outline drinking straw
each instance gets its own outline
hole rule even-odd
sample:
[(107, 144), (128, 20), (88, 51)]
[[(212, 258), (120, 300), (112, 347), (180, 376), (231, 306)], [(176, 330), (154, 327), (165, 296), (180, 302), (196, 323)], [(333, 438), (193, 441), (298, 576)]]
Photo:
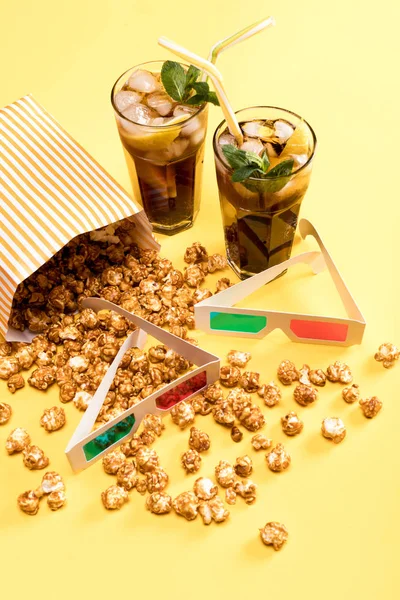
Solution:
[(209, 61), (195, 54), (165, 37), (161, 37), (158, 41), (159, 45), (163, 46), (179, 57), (191, 64), (206, 72), (213, 82), (217, 96), (230, 132), (235, 138), (240, 147), (243, 143), (243, 135), (234, 112), (229, 102), (222, 83), (222, 76), (218, 69)]

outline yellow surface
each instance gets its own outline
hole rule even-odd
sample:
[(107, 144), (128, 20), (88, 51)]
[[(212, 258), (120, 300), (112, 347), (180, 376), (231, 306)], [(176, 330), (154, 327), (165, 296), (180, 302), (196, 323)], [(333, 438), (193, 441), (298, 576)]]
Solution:
[[(311, 186), (304, 202), (303, 215), (314, 219), (368, 321), (363, 346), (346, 349), (291, 343), (278, 331), (262, 341), (237, 341), (198, 334), (201, 346), (224, 355), (232, 347), (250, 350), (254, 356), (250, 366), (269, 382), (281, 358), (325, 368), (334, 359), (349, 361), (364, 396), (377, 394), (385, 404), (376, 420), (365, 420), (358, 407), (343, 403), (338, 385), (327, 385), (315, 406), (305, 409), (295, 406), (290, 387), (284, 390), (282, 405), (266, 411), (266, 433), (278, 441), (284, 441), (293, 457), (290, 470), (277, 476), (266, 469), (263, 452), (256, 454), (251, 448), (249, 432), (238, 446), (209, 417), (196, 423), (212, 436), (212, 451), (205, 456), (201, 475), (212, 475), (216, 462), (249, 452), (253, 459), (259, 491), (257, 503), (250, 507), (239, 501), (225, 525), (205, 527), (199, 520), (190, 523), (173, 515), (157, 518), (144, 510), (144, 497), (132, 492), (130, 502), (119, 512), (107, 513), (100, 503), (100, 492), (114, 481), (98, 464), (78, 476), (73, 475), (62, 452), (80, 416), (71, 404), (66, 406), (68, 425), (62, 431), (48, 435), (37, 424), (43, 409), (58, 403), (56, 388), (45, 395), (28, 387), (11, 397), (1, 381), (0, 398), (14, 406), (12, 421), (0, 430), (0, 598), (100, 598), (125, 597), (158, 598), (277, 598), (393, 600), (400, 597), (399, 558), (400, 518), (399, 383), (400, 364), (388, 372), (371, 358), (378, 345), (386, 340), (400, 343), (398, 265), (399, 195), (397, 189), (398, 157), (398, 5), (391, 0), (374, 3), (339, 1), (329, 4), (315, 0), (247, 3), (238, 0), (168, 1), (75, 0), (63, 3), (24, 0), (2, 3), (1, 68), (0, 105), (6, 104), (30, 91), (122, 184), (131, 189), (109, 101), (110, 88), (120, 73), (136, 63), (170, 56), (156, 46), (157, 36), (165, 35), (205, 56), (213, 42), (273, 12), (278, 26), (221, 56), (220, 63), (229, 96), (236, 108), (259, 104), (282, 106), (302, 114), (314, 127), (319, 141)], [(68, 505), (58, 513), (50, 513), (44, 501), (36, 518), (24, 515), (16, 508), (16, 495), (39, 484), (42, 473), (24, 469), (21, 456), (7, 457), (3, 447), (7, 435), (15, 426), (27, 427), (34, 441), (50, 455), (52, 468), (62, 473), (67, 483)], [(210, 137), (221, 117), (220, 110), (211, 107), (202, 207), (194, 229), (163, 241), (162, 253), (182, 265), (182, 250), (194, 240), (202, 240), (211, 252), (224, 250)], [(334, 313), (341, 308), (324, 274), (310, 282), (307, 269), (289, 274), (267, 288), (271, 304)], [(189, 432), (182, 433), (167, 420), (167, 432), (156, 447), (172, 480), (170, 488), (172, 495), (191, 487), (194, 477), (183, 477), (178, 456), (185, 447)], [(284, 521), (290, 533), (289, 541), (279, 554), (261, 544), (257, 529), (270, 520)], [(336, 447), (318, 434), (323, 416), (341, 416), (349, 429), (345, 442)], [(297, 408), (305, 423), (304, 433), (294, 439), (285, 439), (278, 424), (281, 415)]]

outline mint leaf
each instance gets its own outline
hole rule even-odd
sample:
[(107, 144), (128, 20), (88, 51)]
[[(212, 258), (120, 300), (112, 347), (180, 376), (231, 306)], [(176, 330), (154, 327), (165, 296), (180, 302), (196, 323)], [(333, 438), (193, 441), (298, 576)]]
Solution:
[(252, 164), (256, 165), (261, 168), (263, 163), (262, 158), (257, 154), (251, 151), (245, 151), (247, 158), (250, 164)]
[(270, 161), (266, 149), (261, 158), (262, 160), (261, 168), (265, 174), (267, 172), (270, 165)]
[(203, 95), (197, 94), (187, 99), (185, 103), (189, 105), (198, 106), (202, 104), (206, 101), (206, 99)]
[(188, 70), (186, 74), (186, 78), (185, 87), (189, 90), (197, 80), (200, 75), (201, 71), (196, 67), (192, 65), (190, 65)]
[(288, 159), (278, 164), (267, 173), (266, 176), (267, 178), (278, 177), (286, 177), (291, 174), (294, 162), (294, 160), (292, 159)]
[[(247, 157), (247, 152), (240, 150), (233, 145), (229, 144), (224, 144), (221, 149), (228, 163), (232, 169), (237, 169), (245, 166), (249, 166), (249, 161)], [(256, 167), (258, 165), (253, 165)]]
[(236, 169), (233, 174), (231, 178), (232, 182), (241, 182), (247, 179), (252, 176), (255, 172), (259, 170), (257, 167), (253, 166), (249, 165), (251, 166), (244, 166)]
[(179, 63), (172, 61), (165, 61), (161, 70), (161, 79), (164, 87), (169, 96), (175, 101), (182, 102), (185, 94), (186, 82), (186, 74), (184, 68)]
[(211, 91), (207, 93), (207, 102), (209, 102), (213, 104), (214, 105), (219, 106), (220, 104), (217, 96), (215, 92)]
[(209, 86), (207, 82), (194, 82), (192, 85), (193, 89), (197, 92), (197, 94), (205, 96), (209, 93)]

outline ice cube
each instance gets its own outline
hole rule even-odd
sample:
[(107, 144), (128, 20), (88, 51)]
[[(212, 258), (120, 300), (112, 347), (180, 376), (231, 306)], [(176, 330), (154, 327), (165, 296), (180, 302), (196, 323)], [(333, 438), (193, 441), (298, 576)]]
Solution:
[(136, 104), (141, 102), (143, 95), (133, 91), (122, 90), (117, 93), (114, 98), (115, 105), (120, 112), (122, 112), (131, 105)]
[(131, 121), (137, 124), (144, 125), (150, 125), (153, 119), (158, 118), (158, 113), (148, 107), (140, 103), (138, 104), (131, 105), (126, 109), (122, 113), (125, 117)]
[(151, 72), (139, 69), (133, 72), (130, 77), (128, 81), (128, 87), (138, 92), (147, 93), (153, 93), (159, 89), (160, 85), (155, 76)]
[(151, 125), (154, 126), (162, 126), (166, 124), (167, 119), (165, 119), (162, 117), (155, 117), (157, 118), (153, 119)]
[(265, 148), (264, 147), (260, 140), (256, 139), (246, 141), (240, 146), (240, 150), (242, 150), (257, 153), (255, 154), (261, 155)]
[(276, 137), (278, 137), (281, 143), (285, 143), (294, 132), (294, 126), (287, 121), (283, 120), (278, 120), (274, 122), (274, 128)]
[(190, 137), (190, 142), (192, 146), (196, 146), (200, 145), (203, 140), (204, 140), (205, 132), (202, 128), (198, 128), (200, 129), (195, 130)]
[(294, 161), (293, 170), (296, 170), (305, 164), (309, 158), (307, 154), (303, 154), (295, 155), (297, 154), (293, 154), (286, 157), (284, 158), (292, 158)]
[(193, 117), (182, 129), (182, 135), (185, 136), (189, 137), (190, 136), (196, 132), (202, 129), (202, 125), (201, 120), (197, 117)]
[(189, 139), (179, 137), (172, 142), (165, 154), (167, 160), (174, 160), (180, 158), (185, 152), (189, 145)]
[(173, 102), (170, 97), (166, 94), (162, 92), (157, 92), (152, 94), (147, 97), (147, 102), (148, 106), (155, 110), (162, 116), (167, 116), (172, 110), (173, 106)]
[(188, 118), (197, 112), (198, 108), (189, 106), (181, 105), (178, 104), (174, 109), (173, 112), (173, 116), (176, 117), (180, 117), (185, 116)]
[(228, 145), (233, 145), (238, 148), (238, 144), (235, 138), (232, 134), (228, 133), (224, 133), (218, 138), (218, 142), (219, 146)]

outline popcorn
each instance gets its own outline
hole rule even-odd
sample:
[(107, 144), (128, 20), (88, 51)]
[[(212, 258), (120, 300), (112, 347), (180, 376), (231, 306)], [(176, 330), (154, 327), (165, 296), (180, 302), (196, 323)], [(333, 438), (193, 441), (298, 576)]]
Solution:
[(141, 478), (138, 478), (136, 484), (136, 490), (142, 495), (144, 495), (146, 493), (147, 489), (147, 481), (145, 478), (139, 479)]
[(56, 369), (53, 365), (48, 367), (40, 367), (32, 372), (31, 376), (28, 378), (28, 382), (31, 386), (36, 388), (40, 390), (45, 390), (49, 387), (55, 382), (55, 377)]
[(353, 403), (360, 399), (360, 395), (359, 386), (356, 384), (352, 384), (351, 386), (343, 388), (342, 392), (342, 396), (344, 400), (348, 403)]
[(359, 403), (365, 417), (369, 418), (373, 418), (378, 414), (382, 407), (382, 402), (375, 396), (364, 399), (360, 399)]
[(225, 257), (221, 255), (216, 253), (211, 256), (208, 257), (207, 267), (207, 271), (210, 273), (214, 273), (216, 271), (220, 270), (224, 270), (227, 266), (227, 261)]
[(162, 492), (165, 488), (169, 482), (169, 478), (167, 474), (162, 467), (157, 467), (152, 471), (146, 473), (146, 479), (147, 489), (149, 493), (158, 492)]
[(265, 424), (265, 419), (259, 407), (254, 405), (250, 407), (246, 407), (241, 413), (238, 418), (241, 424), (248, 430), (253, 432), (258, 430), (262, 428)]
[(328, 380), (332, 382), (338, 382), (346, 384), (351, 383), (353, 379), (350, 369), (346, 364), (340, 361), (336, 361), (333, 364), (328, 366), (326, 373)]
[(228, 353), (227, 357), (228, 363), (232, 366), (240, 368), (244, 368), (251, 358), (251, 354), (246, 352), (243, 352), (235, 350), (232, 350)]
[(214, 404), (215, 403), (224, 398), (223, 391), (219, 384), (218, 383), (214, 383), (214, 384), (208, 386), (204, 392), (203, 392), (205, 399)]
[(117, 474), (118, 470), (125, 465), (126, 461), (126, 456), (122, 451), (118, 450), (114, 450), (103, 456), (102, 463), (104, 471), (109, 474), (113, 475)]
[(293, 382), (298, 380), (300, 375), (295, 366), (294, 363), (288, 360), (283, 360), (280, 364), (277, 371), (277, 375), (279, 380), (285, 385), (291, 385)]
[(89, 368), (89, 359), (87, 358), (83, 355), (78, 355), (71, 357), (68, 362), (68, 366), (74, 371), (80, 373), (84, 372), (85, 371)]
[(233, 441), (237, 443), (241, 441), (243, 438), (243, 434), (238, 427), (234, 426), (233, 426), (231, 430), (231, 437)]
[(256, 451), (257, 451), (261, 449), (269, 449), (272, 445), (272, 440), (267, 438), (265, 435), (261, 434), (257, 434), (251, 438), (251, 443), (253, 447)]
[(145, 474), (149, 472), (154, 471), (159, 465), (159, 458), (156, 452), (152, 449), (143, 446), (139, 448), (136, 454), (136, 463), (138, 468), (141, 473)]
[(78, 410), (85, 411), (88, 407), (93, 395), (85, 391), (77, 391), (73, 398), (73, 402), (75, 406)]
[(309, 373), (309, 379), (311, 384), (322, 387), (325, 386), (327, 377), (322, 369), (318, 369), (316, 370), (310, 370)]
[(270, 452), (266, 454), (267, 465), (270, 470), (274, 472), (281, 472), (287, 469), (290, 465), (291, 461), (291, 457), (286, 451), (284, 447), (280, 442)]
[(199, 395), (194, 397), (191, 401), (192, 406), (195, 413), (195, 414), (199, 414), (203, 416), (210, 414), (212, 412), (213, 408), (212, 404), (208, 401), (201, 394)]
[(285, 434), (289, 436), (293, 436), (299, 434), (303, 430), (304, 424), (299, 418), (295, 412), (291, 411), (288, 414), (281, 418), (282, 429)]
[(49, 409), (45, 409), (43, 414), (40, 420), (40, 424), (46, 431), (51, 432), (61, 429), (65, 425), (66, 421), (66, 417), (65, 412), (63, 408), (55, 406)]
[(258, 395), (263, 399), (266, 406), (271, 407), (275, 406), (282, 398), (282, 394), (280, 390), (273, 380), (270, 383), (262, 386), (257, 390)]
[(15, 393), (18, 389), (22, 389), (25, 385), (25, 381), (23, 377), (20, 373), (16, 373), (18, 374), (11, 375), (7, 382), (7, 386), (11, 393)]
[(134, 461), (125, 461), (119, 468), (117, 472), (117, 484), (122, 487), (126, 490), (129, 491), (135, 487), (138, 479), (136, 475), (136, 467)]
[(246, 393), (243, 389), (239, 388), (235, 388), (227, 395), (226, 401), (230, 404), (235, 417), (239, 418), (245, 408), (253, 406), (250, 394)]
[(192, 448), (181, 455), (181, 463), (187, 474), (188, 473), (192, 473), (196, 472), (200, 469), (201, 463), (201, 457), (197, 451)]
[(215, 292), (216, 294), (226, 289), (227, 289), (232, 285), (229, 279), (227, 278), (222, 278), (217, 281), (216, 288)]
[(162, 432), (165, 428), (161, 418), (159, 415), (150, 414), (146, 414), (143, 419), (142, 424), (145, 430), (154, 432), (157, 436), (161, 436)]
[(39, 505), (40, 499), (35, 492), (35, 491), (32, 490), (25, 492), (19, 496), (17, 501), (20, 509), (24, 512), (29, 515), (36, 515), (39, 509)]
[(225, 499), (227, 503), (227, 504), (232, 505), (236, 504), (236, 501), (237, 495), (233, 487), (234, 486), (226, 488), (225, 493)]
[(65, 403), (72, 401), (75, 397), (77, 393), (77, 385), (73, 382), (67, 382), (60, 385), (59, 394), (60, 402)]
[(318, 394), (317, 390), (311, 386), (306, 385), (302, 384), (298, 384), (294, 391), (294, 398), (296, 402), (302, 406), (307, 406), (313, 403), (317, 400)]
[(321, 430), (324, 437), (331, 440), (336, 444), (342, 442), (346, 435), (346, 430), (345, 426), (343, 422), (340, 418), (333, 417), (323, 419)]
[(11, 343), (5, 342), (0, 342), (0, 358), (7, 357), (5, 356), (10, 356), (12, 353), (12, 347)]
[(52, 511), (54, 511), (58, 510), (63, 507), (66, 501), (66, 497), (65, 492), (64, 490), (60, 490), (58, 491), (54, 491), (49, 494), (47, 498), (47, 503), (49, 507)]
[(213, 483), (211, 479), (202, 477), (196, 480), (194, 484), (194, 488), (193, 490), (197, 497), (202, 500), (209, 500), (218, 494), (218, 487)]
[(10, 420), (12, 413), (12, 409), (10, 405), (9, 404), (0, 402), (0, 425), (4, 425)]
[(206, 451), (210, 448), (210, 439), (208, 434), (194, 427), (191, 427), (190, 432), (189, 443), (189, 447), (194, 450), (200, 453)]
[(255, 372), (245, 371), (247, 372), (242, 373), (240, 377), (238, 382), (239, 386), (243, 388), (247, 393), (251, 393), (255, 392), (260, 388), (260, 384), (259, 380), (260, 378), (260, 374)]
[(47, 467), (50, 461), (44, 454), (43, 450), (34, 445), (30, 445), (25, 447), (22, 451), (23, 455), (23, 462), (26, 467), (31, 470), (40, 470)]
[(280, 550), (288, 538), (288, 532), (286, 528), (283, 524), (276, 522), (269, 522), (260, 530), (260, 536), (262, 540), (265, 545), (272, 545), (275, 551)]
[(309, 365), (305, 364), (304, 364), (302, 368), (299, 371), (299, 377), (298, 379), (299, 383), (310, 386), (311, 384), (309, 377), (310, 369)]
[(184, 517), (188, 520), (193, 520), (197, 517), (199, 505), (199, 501), (196, 495), (192, 492), (183, 492), (175, 498), (172, 504), (174, 509), (177, 514)]
[(121, 509), (124, 503), (128, 501), (128, 493), (123, 487), (116, 485), (112, 485), (103, 492), (102, 491), (101, 497), (104, 507), (109, 510), (117, 510)]
[(168, 494), (155, 492), (148, 496), (146, 500), (146, 508), (151, 512), (158, 515), (163, 514), (169, 513), (172, 509), (172, 498)]
[(193, 423), (195, 418), (195, 413), (193, 407), (190, 403), (182, 401), (172, 407), (171, 414), (172, 421), (182, 429)]
[(253, 469), (252, 462), (251, 458), (247, 455), (245, 455), (245, 456), (237, 458), (234, 467), (234, 469), (236, 473), (239, 477), (243, 477), (247, 478), (252, 472)]
[(246, 479), (241, 481), (236, 481), (233, 486), (235, 493), (240, 496), (245, 500), (246, 504), (250, 505), (255, 503), (256, 499), (256, 495), (257, 485), (249, 479)]
[(145, 445), (143, 439), (139, 435), (135, 433), (129, 440), (128, 442), (123, 443), (120, 447), (120, 449), (125, 455), (127, 457), (135, 456), (139, 449)]
[(218, 402), (214, 407), (212, 412), (214, 420), (218, 423), (224, 425), (228, 427), (232, 427), (235, 421), (235, 414), (233, 413), (231, 404), (228, 400), (224, 400)]
[(211, 291), (207, 289), (201, 289), (197, 288), (193, 293), (192, 300), (193, 298), (193, 303), (195, 304), (204, 300), (211, 297), (212, 295)]
[(65, 491), (65, 486), (62, 477), (57, 473), (53, 471), (45, 473), (42, 479), (40, 489), (42, 493), (47, 494), (51, 494), (52, 492)]
[(21, 368), (17, 359), (13, 357), (5, 357), (0, 359), (0, 379), (8, 380), (11, 376), (17, 374)]
[(213, 520), (217, 523), (220, 523), (224, 521), (228, 518), (230, 514), (228, 510), (226, 510), (223, 501), (217, 496), (205, 502), (201, 502), (198, 511), (202, 518), (205, 525), (209, 525)]
[(31, 441), (30, 437), (28, 433), (25, 429), (21, 428), (16, 428), (11, 432), (6, 441), (6, 449), (9, 455), (19, 452), (23, 451), (26, 447), (30, 445)]
[(387, 342), (381, 345), (380, 345), (378, 350), (374, 356), (375, 360), (381, 362), (385, 368), (390, 368), (394, 366), (396, 360), (398, 360), (400, 355), (400, 351), (398, 349), (394, 344)]
[(201, 242), (194, 242), (191, 246), (186, 249), (184, 256), (184, 261), (189, 264), (193, 264), (205, 262), (208, 260), (208, 254), (206, 248), (199, 243)]
[(235, 483), (236, 479), (236, 474), (233, 466), (229, 462), (222, 460), (218, 464), (215, 468), (215, 476), (218, 484), (222, 487), (227, 488), (231, 486)]
[(220, 372), (220, 383), (226, 387), (234, 387), (238, 384), (241, 375), (240, 371), (237, 367), (231, 366), (224, 366), (226, 367), (221, 367)]
[(157, 438), (157, 437), (156, 433), (152, 430), (144, 430), (139, 436), (142, 443), (146, 446), (150, 446), (154, 443)]
[(184, 280), (190, 288), (198, 288), (205, 279), (205, 274), (201, 267), (196, 265), (191, 265), (185, 269), (184, 276)]

